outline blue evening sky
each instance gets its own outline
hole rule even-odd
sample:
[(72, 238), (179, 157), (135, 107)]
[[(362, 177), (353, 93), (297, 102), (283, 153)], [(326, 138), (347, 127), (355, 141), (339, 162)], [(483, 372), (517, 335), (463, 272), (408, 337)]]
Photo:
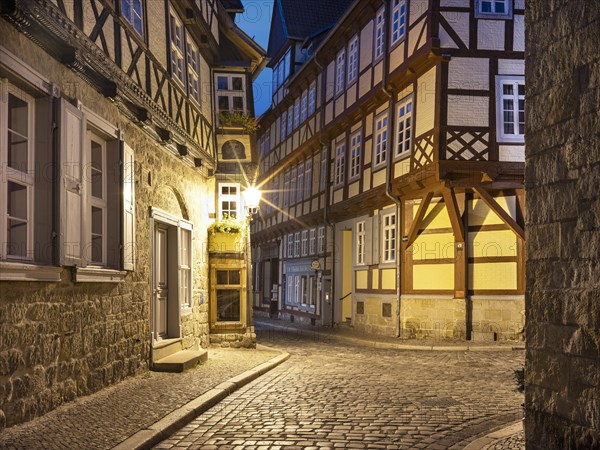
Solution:
[[(242, 0), (245, 8), (245, 13), (236, 15), (236, 24), (266, 50), (267, 49), (271, 17), (274, 0)], [(254, 83), (255, 112), (257, 116), (261, 115), (270, 105), (271, 101), (271, 69), (265, 68)]]

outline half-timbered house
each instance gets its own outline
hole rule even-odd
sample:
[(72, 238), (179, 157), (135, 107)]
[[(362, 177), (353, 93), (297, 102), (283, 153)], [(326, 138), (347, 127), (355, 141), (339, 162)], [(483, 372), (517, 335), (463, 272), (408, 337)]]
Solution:
[[(230, 167), (230, 159), (250, 165), (257, 156), (246, 128), (233, 127), (225, 133), (218, 112), (235, 111), (246, 118), (254, 116), (250, 84), (262, 68), (265, 52), (234, 24), (235, 14), (243, 10), (240, 0), (158, 0), (20, 0), (0, 3), (0, 315), (2, 319), (0, 335), (0, 427), (26, 421), (63, 403), (149, 368), (178, 371), (206, 357), (205, 349), (213, 336), (218, 342), (221, 322), (225, 320), (231, 345), (254, 345), (250, 308), (246, 307), (244, 247), (226, 252), (208, 246), (207, 229), (222, 208), (218, 193), (224, 172), (236, 175), (237, 193), (249, 184), (241, 175), (246, 166)], [(230, 258), (239, 262), (228, 269), (227, 298), (221, 299), (218, 288), (222, 273), (212, 269)], [(242, 198), (236, 206), (239, 216), (245, 212)]]
[(524, 323), (524, 203), (523, 194), (524, 154), (523, 118), (524, 98), (524, 0), (364, 0), (327, 2), (327, 8), (337, 7), (327, 22), (311, 28), (326, 5), (299, 8), (295, 1), (277, 0), (273, 13), (268, 54), (273, 72), (273, 102), (260, 121), (259, 145), (261, 178), (267, 202), (253, 230), (255, 253), (255, 308), (285, 318), (325, 324), (348, 323), (367, 332), (407, 337), (490, 339), (517, 339)]

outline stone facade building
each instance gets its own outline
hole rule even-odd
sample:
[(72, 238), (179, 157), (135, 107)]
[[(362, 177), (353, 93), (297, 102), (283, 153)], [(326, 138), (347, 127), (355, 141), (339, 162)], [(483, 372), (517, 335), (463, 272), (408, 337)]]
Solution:
[[(176, 371), (205, 357), (205, 348), (224, 320), (229, 326), (226, 339), (235, 345), (254, 345), (250, 307), (245, 307), (245, 248), (210, 248), (207, 230), (217, 217), (224, 172), (236, 178), (231, 199), (242, 217), (244, 208), (240, 192), (252, 180), (240, 182), (241, 172), (220, 163), (233, 134), (244, 150), (243, 162), (252, 163), (256, 152), (245, 128), (236, 124), (225, 129), (223, 118), (229, 115), (253, 116), (252, 81), (262, 67), (265, 52), (234, 25), (234, 15), (242, 10), (240, 1), (204, 1), (77, 0), (73, 1), (19, 0), (0, 4), (0, 372), (0, 427), (21, 423), (72, 400), (150, 368)], [(225, 299), (217, 287), (223, 271), (211, 271), (209, 260), (217, 265), (234, 257), (239, 263), (230, 270)]]
[(526, 135), (527, 232), (526, 355), (526, 408), (525, 428), (527, 449), (600, 449), (600, 3), (596, 1), (560, 1), (528, 0), (526, 19), (527, 84)]
[(262, 116), (259, 143), (261, 179), (267, 193), (261, 220), (256, 223), (252, 240), (255, 246), (255, 309), (286, 318), (325, 324), (348, 323), (367, 332), (406, 337), (519, 339), (524, 325), (524, 18), (525, 0), (422, 0), (298, 2), (283, 0), (275, 2), (268, 52), (273, 73), (274, 90), (271, 108)]

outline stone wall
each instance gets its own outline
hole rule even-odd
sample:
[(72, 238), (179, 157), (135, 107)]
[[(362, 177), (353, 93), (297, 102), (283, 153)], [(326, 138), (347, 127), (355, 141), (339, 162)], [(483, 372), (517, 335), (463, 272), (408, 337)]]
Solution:
[(528, 0), (526, 15), (526, 127), (527, 245), (526, 337), (527, 341), (526, 372), (526, 415), (525, 428), (527, 447), (533, 449), (583, 449), (600, 448), (600, 106), (600, 2), (591, 0)]

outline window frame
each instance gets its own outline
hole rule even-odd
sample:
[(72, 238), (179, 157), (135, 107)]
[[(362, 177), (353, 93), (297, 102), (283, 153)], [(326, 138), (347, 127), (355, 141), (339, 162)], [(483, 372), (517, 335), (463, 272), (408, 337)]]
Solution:
[(358, 68), (360, 47), (360, 43), (359, 38), (357, 33), (349, 41), (348, 45), (347, 72), (347, 87), (351, 86), (351, 85), (357, 81), (358, 77)]
[[(225, 112), (231, 114), (239, 111), (243, 114), (247, 114), (248, 108), (246, 94), (246, 78), (243, 73), (229, 72), (214, 72), (216, 111), (218, 115)], [(219, 97), (228, 97), (228, 110), (221, 110), (219, 103)], [(240, 111), (234, 108), (233, 98), (242, 98), (243, 109)], [(242, 83), (242, 90), (233, 90), (233, 78), (240, 78)], [(227, 78), (227, 89), (220, 89), (218, 82), (219, 77), (223, 78)], [(268, 138), (270, 142), (270, 133), (267, 131), (269, 138)]]
[[(86, 133), (87, 161), (86, 168), (91, 172), (86, 174), (89, 185), (87, 189), (87, 211), (86, 211), (88, 227), (88, 253), (86, 257), (88, 261), (88, 266), (107, 267), (108, 213), (109, 206), (107, 197), (108, 191), (107, 186), (108, 182), (107, 147), (107, 140), (88, 128)], [(101, 155), (102, 163), (102, 198), (95, 197), (92, 193), (92, 161), (91, 154), (92, 150), (91, 145), (93, 139), (100, 144), (102, 153)], [(93, 259), (93, 250), (92, 245), (94, 236), (93, 229), (93, 207), (102, 210), (102, 232), (100, 235), (102, 238), (102, 257), (100, 261)]]
[(356, 235), (356, 248), (356, 265), (365, 265), (366, 257), (366, 222), (364, 221), (357, 222), (355, 227)]
[[(374, 142), (373, 157), (373, 167), (375, 168), (383, 166), (386, 162), (388, 157), (389, 137), (388, 127), (389, 123), (387, 112), (384, 112), (374, 118), (374, 134), (373, 138)], [(381, 127), (379, 127), (379, 123), (382, 123)]]
[(354, 180), (360, 177), (361, 169), (362, 147), (362, 129), (358, 129), (358, 130), (351, 134), (349, 139), (350, 145), (350, 155), (349, 174), (348, 181)]
[(301, 236), (301, 256), (304, 257), (308, 255), (308, 230), (303, 230)]
[(283, 143), (287, 137), (287, 110), (282, 113), (280, 121), (280, 141)]
[(511, 97), (513, 104), (513, 112), (515, 120), (513, 120), (513, 125), (517, 131), (520, 125), (519, 114), (519, 101), (522, 100), (524, 105), (526, 100), (525, 94), (519, 95), (518, 87), (522, 85), (525, 89), (525, 77), (516, 75), (498, 75), (496, 78), (496, 113), (497, 141), (500, 143), (518, 143), (522, 144), (525, 142), (524, 138), (524, 134), (507, 134), (504, 130), (505, 125), (504, 114), (504, 100), (506, 96), (503, 92), (504, 86), (512, 83), (515, 88)]
[[(414, 103), (412, 94), (411, 94), (400, 101), (396, 108), (396, 121), (395, 158), (402, 159), (411, 154), (413, 141), (413, 128), (414, 124), (413, 115), (413, 111)], [(401, 137), (400, 132), (402, 132), (402, 142), (400, 141)], [(408, 139), (406, 136), (406, 132), (408, 129)], [(404, 125), (401, 131), (400, 125)], [(399, 151), (402, 147), (403, 151)]]
[(305, 163), (304, 182), (304, 199), (307, 200), (311, 198), (312, 194), (312, 169), (313, 161), (311, 156)]
[[(125, 20), (131, 27), (140, 37), (144, 37), (145, 33), (144, 32), (144, 4), (143, 0), (139, 0), (139, 5), (140, 9), (139, 14), (136, 14), (136, 11), (134, 7), (135, 0), (120, 0), (120, 9), (121, 15)], [(135, 14), (139, 17), (141, 30), (136, 27), (133, 15)], [(126, 2), (129, 7), (130, 13), (130, 17), (126, 17), (124, 5)]]
[[(201, 67), (199, 47), (193, 40), (190, 34), (186, 32), (186, 56), (187, 78), (187, 89), (188, 97), (192, 100), (200, 107), (201, 102), (201, 82), (200, 77)], [(196, 87), (192, 85), (195, 80)], [(195, 69), (193, 62), (197, 66)]]
[(300, 257), (301, 251), (301, 233), (299, 232), (295, 232), (294, 235), (294, 257)]
[(339, 96), (343, 93), (345, 89), (346, 73), (346, 48), (344, 47), (337, 53), (335, 61), (335, 96)]
[(394, 263), (396, 260), (397, 245), (396, 226), (396, 212), (391, 212), (382, 215), (382, 243), (381, 241), (382, 249), (382, 263)]
[(292, 258), (294, 254), (294, 237), (293, 233), (291, 233), (287, 235), (287, 256), (288, 258)]
[[(475, 17), (478, 19), (500, 19), (509, 20), (513, 18), (513, 0), (475, 0)], [(500, 13), (495, 11), (495, 4), (501, 3), (505, 5), (505, 13)], [(494, 11), (487, 12), (483, 11), (483, 7), (484, 3), (492, 3)]]
[[(172, 78), (179, 84), (182, 89), (186, 89), (186, 80), (187, 76), (186, 71), (186, 48), (185, 50), (186, 32), (183, 21), (171, 5), (169, 7), (169, 47), (170, 71)], [(180, 35), (181, 46), (178, 46), (175, 40), (178, 25), (181, 30), (181, 37)], [(175, 64), (174, 53), (178, 55), (177, 62), (181, 61), (181, 67), (177, 63), (178, 72), (175, 71)], [(181, 75), (177, 74), (180, 70)]]
[(374, 22), (373, 51), (373, 63), (377, 62), (384, 57), (383, 56), (385, 49), (385, 35), (384, 31), (385, 25), (385, 6), (381, 6), (377, 12), (375, 16)]
[[(224, 211), (223, 206), (223, 202), (226, 201), (230, 202), (235, 199), (236, 203), (236, 215), (235, 219), (241, 218), (241, 198), (240, 183), (218, 183), (218, 196), (217, 194), (218, 201), (218, 220), (222, 220), (224, 219), (223, 215)], [(222, 187), (229, 187), (227, 188), (236, 187), (236, 194), (230, 194), (232, 193), (224, 194), (222, 192)], [(232, 210), (229, 207), (228, 211)], [(232, 218), (229, 215), (228, 218)]]
[(337, 142), (335, 149), (334, 175), (334, 187), (339, 187), (343, 185), (345, 181), (345, 161), (346, 143), (345, 139)]
[(312, 116), (316, 111), (316, 81), (313, 81), (309, 87), (308, 94), (308, 117)]
[(317, 252), (322, 255), (325, 254), (325, 228), (326, 227), (322, 226), (317, 228)]
[(317, 229), (313, 228), (309, 230), (309, 255), (315, 255), (316, 253), (316, 235)]
[(308, 90), (304, 90), (301, 97), (301, 108), (300, 119), (300, 123), (302, 123), (306, 121), (308, 117)]
[(297, 166), (296, 189), (296, 203), (303, 201), (304, 187), (304, 176), (305, 166), (303, 162)]
[[(390, 39), (390, 47), (394, 47), (406, 38), (407, 26), (407, 16), (408, 14), (407, 9), (407, 4), (406, 0), (393, 0), (391, 6), (392, 8), (390, 18), (391, 16)], [(397, 30), (393, 28), (397, 26)]]

